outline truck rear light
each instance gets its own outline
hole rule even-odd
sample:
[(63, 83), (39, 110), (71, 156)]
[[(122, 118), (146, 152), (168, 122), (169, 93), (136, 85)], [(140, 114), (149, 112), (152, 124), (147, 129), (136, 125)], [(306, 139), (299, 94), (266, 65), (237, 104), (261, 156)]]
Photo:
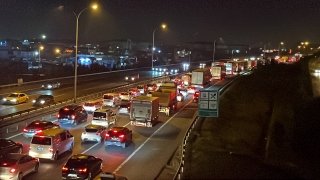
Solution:
[(48, 149), (50, 150), (48, 151), (53, 152), (53, 149), (51, 148)]

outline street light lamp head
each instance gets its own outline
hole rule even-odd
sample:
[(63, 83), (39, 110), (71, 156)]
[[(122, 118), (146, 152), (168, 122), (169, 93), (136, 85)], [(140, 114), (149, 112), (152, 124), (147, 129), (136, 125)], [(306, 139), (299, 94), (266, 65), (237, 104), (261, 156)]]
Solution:
[(42, 46), (40, 46), (39, 49), (42, 50), (45, 48)]
[(283, 45), (285, 43), (281, 42), (280, 44)]
[(95, 4), (93, 5), (92, 6), (93, 9), (97, 9), (99, 7)]
[(161, 26), (164, 30), (166, 28), (166, 24), (162, 24)]

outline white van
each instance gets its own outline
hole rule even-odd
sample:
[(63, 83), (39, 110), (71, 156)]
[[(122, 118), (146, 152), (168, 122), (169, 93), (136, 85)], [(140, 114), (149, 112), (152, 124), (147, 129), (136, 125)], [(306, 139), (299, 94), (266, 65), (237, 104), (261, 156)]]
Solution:
[(102, 101), (103, 106), (109, 106), (113, 107), (117, 106), (121, 104), (121, 99), (119, 94), (117, 93), (107, 93), (103, 95), (103, 103)]
[(108, 127), (112, 124), (116, 124), (117, 118), (115, 113), (110, 109), (101, 109), (94, 111), (91, 124), (96, 125), (105, 126), (103, 127)]
[(55, 128), (57, 129), (48, 129), (38, 133), (33, 136), (30, 145), (29, 155), (33, 157), (55, 160), (57, 160), (59, 155), (67, 151), (71, 151), (73, 150), (74, 142), (74, 138), (72, 134), (71, 136), (70, 131), (59, 128)]

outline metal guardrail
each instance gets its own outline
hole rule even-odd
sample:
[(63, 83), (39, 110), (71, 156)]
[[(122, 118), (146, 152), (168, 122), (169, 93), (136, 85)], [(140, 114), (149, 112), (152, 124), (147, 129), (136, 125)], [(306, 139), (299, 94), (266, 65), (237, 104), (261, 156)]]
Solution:
[[(200, 118), (201, 117), (197, 116), (188, 129), (182, 143), (181, 154), (181, 158), (179, 167), (175, 175), (173, 180), (181, 180), (182, 175), (184, 171), (184, 166), (185, 162), (184, 157), (185, 159), (186, 146), (187, 142), (192, 131), (197, 124), (197, 123)], [(243, 72), (245, 73), (238, 74), (236, 78), (232, 80), (223, 86), (219, 88), (219, 97), (233, 82), (234, 81), (238, 78), (243, 75), (245, 75), (249, 72)]]
[[(35, 107), (25, 110), (10, 114), (2, 116), (0, 116), (0, 124), (1, 122), (0, 128), (3, 127), (11, 125), (22, 121), (27, 118), (31, 118), (27, 116), (38, 116), (36, 115), (48, 113), (59, 108), (68, 104), (73, 104), (73, 98), (69, 98), (61, 101), (59, 101), (51, 105), (40, 107)], [(112, 92), (123, 91), (129, 87), (131, 87), (135, 86), (139, 84), (146, 84), (155, 81), (164, 80), (169, 78), (167, 77), (179, 75), (179, 73), (173, 75), (154, 78), (125, 85), (121, 85), (117, 87), (113, 87), (97, 93), (77, 97), (77, 102), (83, 102), (87, 100), (102, 98), (103, 94), (110, 92)]]

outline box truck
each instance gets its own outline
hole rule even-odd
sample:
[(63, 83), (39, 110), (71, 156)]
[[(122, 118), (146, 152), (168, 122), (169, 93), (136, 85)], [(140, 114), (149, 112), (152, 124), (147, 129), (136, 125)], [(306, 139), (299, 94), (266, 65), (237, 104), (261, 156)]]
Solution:
[(203, 86), (210, 82), (211, 78), (211, 74), (209, 69), (207, 68), (203, 68), (205, 69), (197, 69), (193, 71), (192, 70), (191, 85), (194, 85), (196, 87), (205, 87)]
[(158, 119), (159, 115), (159, 97), (137, 96), (139, 97), (137, 97), (133, 98), (130, 108), (130, 114), (129, 112), (130, 117), (131, 125), (135, 126), (139, 126), (152, 127), (155, 125)]

